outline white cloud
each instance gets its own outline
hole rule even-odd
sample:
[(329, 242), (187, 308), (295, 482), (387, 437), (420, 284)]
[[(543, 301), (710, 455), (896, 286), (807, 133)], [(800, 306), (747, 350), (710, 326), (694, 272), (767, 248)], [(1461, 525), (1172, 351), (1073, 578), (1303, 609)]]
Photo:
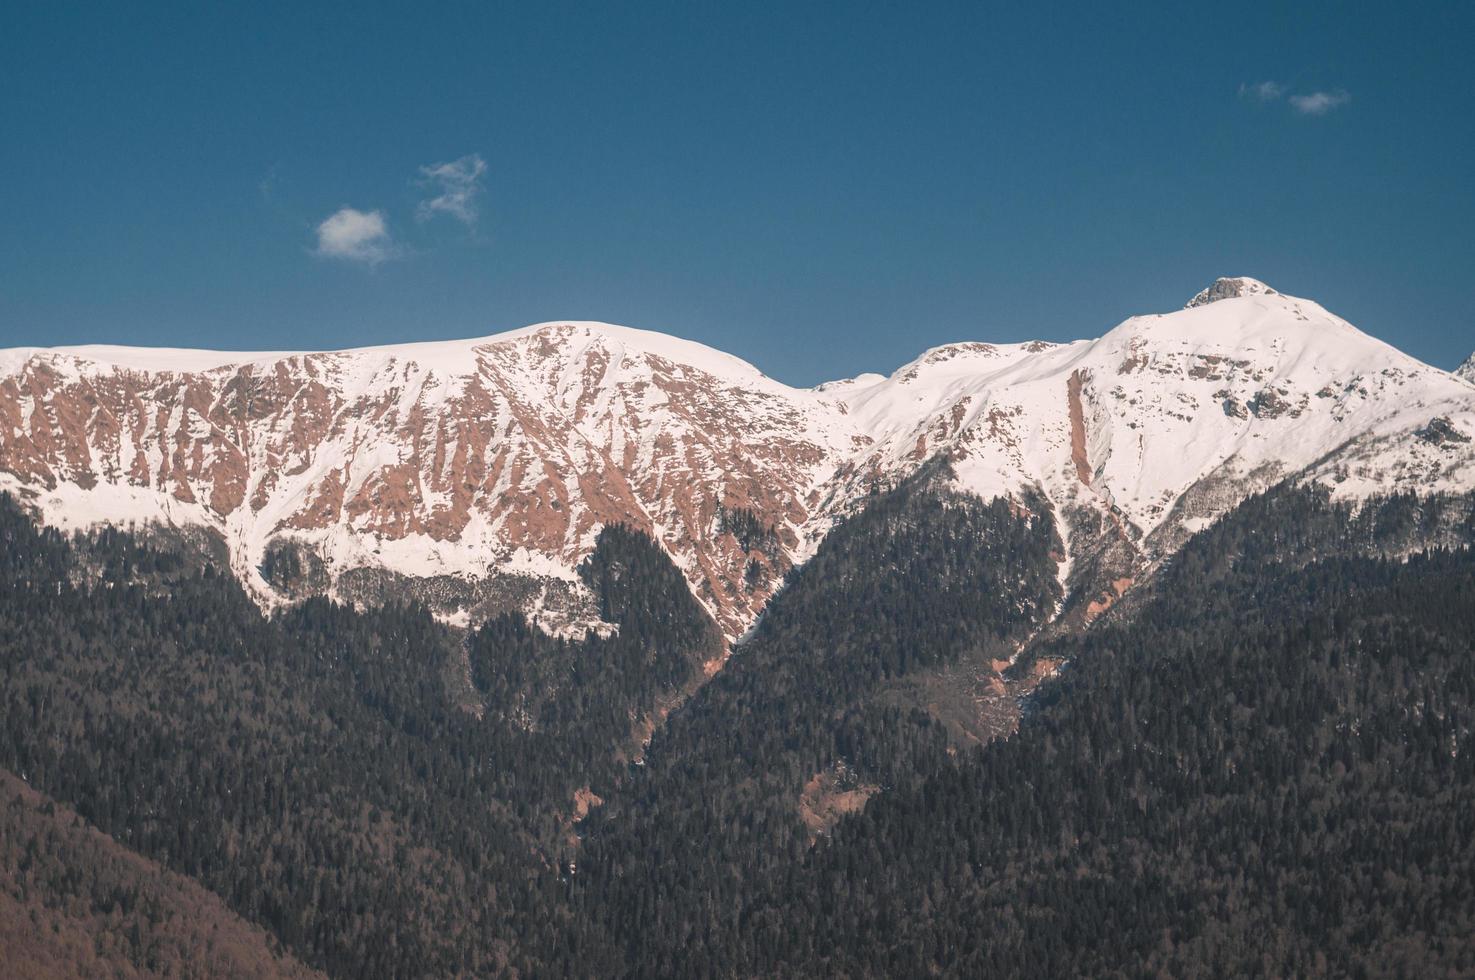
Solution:
[(1296, 111), (1305, 115), (1322, 115), (1350, 101), (1350, 94), (1343, 90), (1338, 89), (1333, 91), (1318, 91), (1308, 94), (1291, 95), (1288, 100)]
[(395, 250), (382, 211), (363, 212), (344, 206), (317, 226), (317, 254), (321, 256), (363, 262), (372, 266), (394, 256)]
[(1272, 80), (1267, 80), (1252, 84), (1241, 84), (1239, 91), (1241, 97), (1263, 102), (1277, 101), (1285, 93), (1285, 86)]
[(417, 218), (423, 222), (440, 213), (450, 215), (469, 227), (475, 225), (478, 217), (476, 198), (481, 190), (480, 181), (486, 170), (486, 164), (478, 154), (471, 154), (453, 161), (420, 167), (420, 184), (436, 192), (435, 196), (422, 201), (417, 208)]

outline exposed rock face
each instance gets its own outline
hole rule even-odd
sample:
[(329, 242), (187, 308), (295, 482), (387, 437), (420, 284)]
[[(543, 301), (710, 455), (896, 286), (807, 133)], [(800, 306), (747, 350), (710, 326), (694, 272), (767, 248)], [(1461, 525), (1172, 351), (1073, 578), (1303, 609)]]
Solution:
[(1083, 611), (1248, 493), (1293, 475), (1324, 480), (1350, 496), (1392, 489), (1466, 489), (1475, 484), (1475, 448), (1457, 437), (1475, 431), (1475, 388), (1366, 336), (1311, 302), (1282, 295), (1251, 279), (1219, 280), (1177, 314), (1132, 318), (1097, 340), (1064, 344), (957, 344), (935, 349), (889, 376), (871, 375), (800, 391), (775, 382), (738, 359), (676, 338), (601, 324), (555, 322), (478, 340), (323, 353), (250, 355), (113, 348), (0, 351), (0, 484), (31, 502), (49, 522), (73, 526), (136, 521), (207, 527), (221, 535), (235, 572), (265, 604), (323, 591), (363, 600), (406, 592), (455, 622), (505, 608), (526, 608), (548, 628), (589, 626), (593, 613), (574, 570), (605, 523), (628, 522), (661, 542), (730, 639), (749, 627), (793, 563), (805, 560), (835, 521), (879, 484), (893, 483), (938, 454), (950, 460), (963, 489), (1054, 510), (1063, 539), (1061, 572)]
[[(236, 571), (265, 593), (295, 597), (315, 580), (300, 568), (380, 565), (416, 576), (517, 573), (566, 580), (604, 523), (627, 522), (653, 534), (672, 551), (713, 613), (729, 630), (743, 629), (783, 577), (813, 504), (808, 495), (834, 447), (820, 441), (818, 407), (727, 356), (657, 335), (587, 324), (552, 324), (485, 341), (246, 359), (214, 365), (198, 356), (161, 354), (150, 368), (113, 360), (108, 351), (34, 352), (11, 360), (0, 381), (0, 468), (45, 501), (44, 510), (62, 520), (152, 518), (217, 526), (231, 543)], [(721, 508), (758, 513), (772, 533), (744, 543), (718, 525)], [(753, 563), (774, 572), (756, 577)]]
[(1224, 299), (1235, 298), (1263, 294), (1274, 294), (1275, 291), (1262, 282), (1245, 277), (1220, 278), (1197, 294), (1184, 307), (1190, 309), (1209, 304)]

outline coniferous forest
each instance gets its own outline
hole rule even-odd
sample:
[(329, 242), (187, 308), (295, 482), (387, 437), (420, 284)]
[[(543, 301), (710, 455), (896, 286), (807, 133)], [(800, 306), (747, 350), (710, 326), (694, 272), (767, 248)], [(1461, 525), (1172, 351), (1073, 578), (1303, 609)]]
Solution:
[[(317, 597), (266, 617), (209, 551), (160, 535), (107, 530), (69, 537), (38, 527), (12, 499), (0, 501), (0, 893), (6, 961), (65, 975), (592, 976), (1467, 976), (1475, 974), (1475, 529), (1470, 499), (1395, 497), (1354, 511), (1315, 489), (1283, 487), (1252, 499), (1189, 542), (1144, 587), (1085, 631), (1033, 639), (1059, 608), (1058, 531), (1047, 507), (954, 494), (935, 466), (871, 501), (832, 533), (715, 673), (722, 638), (663, 551), (636, 530), (607, 527), (580, 572), (614, 631), (555, 639), (515, 615), (453, 630), (413, 604), (359, 609)], [(1021, 650), (1009, 671), (1064, 665), (1025, 702), (1018, 732), (980, 746), (958, 741), (907, 685), (921, 676)], [(766, 533), (736, 513), (727, 519), (751, 536)]]

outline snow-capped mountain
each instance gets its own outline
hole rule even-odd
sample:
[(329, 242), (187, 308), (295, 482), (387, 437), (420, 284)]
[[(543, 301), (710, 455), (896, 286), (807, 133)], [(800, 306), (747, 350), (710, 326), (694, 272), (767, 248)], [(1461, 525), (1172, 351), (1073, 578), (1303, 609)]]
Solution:
[(1475, 485), (1475, 388), (1362, 333), (1317, 305), (1246, 279), (1220, 279), (1175, 313), (1131, 318), (1098, 339), (1067, 344), (961, 343), (933, 349), (887, 377), (872, 374), (803, 391), (777, 383), (737, 357), (661, 334), (595, 323), (549, 323), (475, 340), (319, 353), (244, 354), (100, 347), (0, 351), (0, 480), (60, 526), (141, 520), (212, 528), (224, 538), (234, 571), (265, 604), (320, 590), (356, 598), (408, 586), (453, 620), (509, 605), (529, 609), (551, 628), (595, 618), (574, 570), (604, 524), (626, 521), (660, 540), (731, 638), (749, 627), (790, 566), (810, 555), (836, 518), (877, 484), (896, 481), (938, 453), (948, 457), (964, 490), (1055, 510), (1065, 537), (1061, 572), (1086, 615), (1109, 604), (1142, 569), (1250, 492), (1299, 473), (1354, 496), (1396, 489), (1467, 489)]
[(900, 470), (938, 452), (947, 453), (965, 487), (984, 496), (1042, 491), (1059, 513), (1071, 563), (1114, 549), (1108, 563), (1088, 562), (1072, 590), (1078, 599), (1101, 608), (1110, 603), (1142, 569), (1250, 493), (1302, 472), (1348, 495), (1359, 496), (1396, 489), (1465, 489), (1475, 485), (1475, 400), (1466, 386), (1356, 329), (1311, 301), (1285, 296), (1254, 279), (1219, 279), (1175, 313), (1130, 318), (1097, 340), (1063, 344), (957, 344), (934, 349), (887, 378), (871, 377), (821, 388), (841, 400), (868, 443), (857, 455), (856, 472)]
[(1472, 353), (1470, 357), (1457, 368), (1454, 373), (1459, 376), (1475, 384), (1475, 353)]
[[(453, 605), (508, 591), (556, 615), (578, 590), (574, 569), (606, 522), (627, 522), (652, 533), (670, 549), (705, 603), (729, 629), (741, 629), (780, 580), (826, 464), (840, 451), (831, 408), (771, 380), (737, 358), (668, 336), (601, 324), (557, 322), (477, 340), (309, 354), (238, 354), (105, 348), (9, 351), (0, 356), (0, 467), (58, 524), (137, 520), (206, 525), (224, 534), (236, 573), (268, 602), (279, 592), (261, 576), (274, 544), (288, 543), (325, 570), (327, 582), (363, 590), (362, 568), (478, 582), (479, 588)], [(775, 528), (771, 542), (745, 550), (725, 527), (747, 510)]]

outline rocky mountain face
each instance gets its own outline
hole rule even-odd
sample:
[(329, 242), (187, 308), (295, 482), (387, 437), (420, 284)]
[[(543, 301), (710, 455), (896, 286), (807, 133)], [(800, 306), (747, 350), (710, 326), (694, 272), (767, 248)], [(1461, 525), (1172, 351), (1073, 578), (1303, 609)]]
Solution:
[(650, 533), (670, 549), (705, 604), (731, 632), (751, 621), (800, 547), (798, 530), (810, 520), (822, 467), (839, 452), (832, 408), (772, 381), (733, 357), (660, 335), (597, 324), (547, 324), (483, 340), (330, 353), (250, 356), (125, 350), (15, 351), (5, 354), (0, 387), (0, 468), (52, 520), (67, 524), (132, 520), (205, 525), (224, 535), (236, 573), (266, 602), (330, 588), (352, 598), (408, 581), (452, 616), (493, 601), (535, 607), (552, 626), (591, 618), (574, 571), (603, 524), (625, 522)]
[(1131, 318), (1095, 341), (1014, 344), (960, 343), (933, 349), (897, 371), (795, 390), (728, 355), (669, 336), (597, 323), (549, 323), (475, 340), (319, 353), (248, 354), (95, 347), (0, 351), (0, 482), (52, 524), (149, 523), (210, 530), (223, 540), (233, 570), (265, 606), (324, 592), (361, 601), (411, 593), (453, 622), (473, 622), (493, 610), (520, 607), (550, 630), (598, 625), (598, 613), (577, 571), (603, 525), (623, 522), (648, 533), (666, 549), (730, 640), (749, 628), (792, 566), (807, 559), (832, 526), (878, 486), (892, 485), (938, 454), (948, 458), (962, 490), (1054, 511), (1063, 536), (1058, 554), (1067, 617), (1094, 617), (1188, 536), (1252, 492), (1291, 476), (1319, 481), (1350, 498), (1397, 490), (1464, 490), (1475, 486), (1475, 388), (1396, 351), (1309, 301), (1283, 295), (1252, 279), (1220, 279), (1175, 313)]
[(1471, 382), (1475, 384), (1475, 353), (1471, 353), (1473, 354), (1455, 370), (1455, 375)]

